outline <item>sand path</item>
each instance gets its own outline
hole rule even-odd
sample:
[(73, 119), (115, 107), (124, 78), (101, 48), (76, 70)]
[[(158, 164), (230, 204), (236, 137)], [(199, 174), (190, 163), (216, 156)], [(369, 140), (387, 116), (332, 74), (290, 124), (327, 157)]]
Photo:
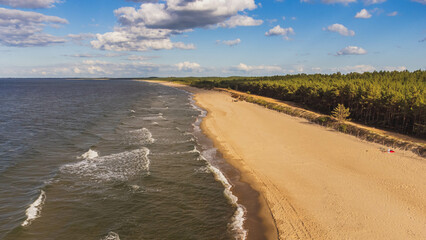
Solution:
[(317, 125), (310, 124), (307, 120), (293, 117), (267, 109), (257, 105), (245, 102), (235, 102), (227, 93), (186, 88), (196, 93), (195, 100), (200, 106), (208, 111), (208, 117), (202, 122), (202, 127), (206, 134), (215, 141), (216, 146), (223, 152), (226, 159), (237, 168), (241, 170), (243, 178), (251, 184), (265, 198), (273, 216), (280, 239), (426, 239), (426, 161), (410, 152), (398, 151), (392, 154), (380, 151), (383, 146), (362, 141), (354, 137), (333, 131)]

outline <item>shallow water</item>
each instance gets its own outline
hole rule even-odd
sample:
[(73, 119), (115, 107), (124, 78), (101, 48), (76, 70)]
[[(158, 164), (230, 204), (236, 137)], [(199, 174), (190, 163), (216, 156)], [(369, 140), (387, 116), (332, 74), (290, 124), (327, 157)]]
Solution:
[(183, 91), (155, 84), (123, 80), (105, 81), (77, 81), (53, 79), (1, 79), (0, 87), (0, 239), (235, 239), (244, 238), (247, 233), (243, 226), (245, 208), (237, 203), (228, 181), (220, 171), (218, 165), (222, 161), (200, 132), (199, 125), (204, 112), (194, 106), (189, 94)]

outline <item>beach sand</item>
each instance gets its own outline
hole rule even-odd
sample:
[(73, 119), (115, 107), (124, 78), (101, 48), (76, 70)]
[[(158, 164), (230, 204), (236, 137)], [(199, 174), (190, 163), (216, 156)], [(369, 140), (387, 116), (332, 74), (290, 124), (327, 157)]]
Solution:
[[(214, 141), (216, 147), (221, 151), (228, 162), (241, 171), (242, 180), (247, 182), (260, 193), (260, 200), (263, 206), (260, 214), (264, 221), (269, 239), (277, 238), (276, 231), (279, 239), (426, 239), (426, 165), (424, 159), (409, 152), (398, 150), (394, 153), (387, 153), (384, 146), (364, 141), (311, 123), (304, 119), (293, 117), (267, 109), (257, 105), (240, 101), (234, 102), (229, 93), (179, 86), (195, 94), (194, 98), (199, 106), (207, 110), (208, 114), (202, 123), (202, 128), (205, 134)], [(180, 87), (169, 82), (169, 86)]]

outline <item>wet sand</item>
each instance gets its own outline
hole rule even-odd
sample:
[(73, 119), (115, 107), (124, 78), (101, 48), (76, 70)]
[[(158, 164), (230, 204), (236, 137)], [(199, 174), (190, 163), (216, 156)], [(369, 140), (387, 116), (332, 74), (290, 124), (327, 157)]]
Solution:
[(260, 193), (262, 206), (260, 213), (267, 228), (266, 235), (269, 239), (276, 239), (275, 228), (278, 232), (279, 239), (426, 239), (426, 161), (412, 153), (398, 150), (394, 153), (387, 153), (382, 145), (362, 141), (354, 137), (312, 124), (304, 119), (293, 117), (245, 102), (234, 102), (228, 93), (183, 87), (195, 94), (194, 98), (199, 106), (207, 110), (208, 114), (201, 126), (206, 135), (214, 141), (216, 146), (230, 163), (241, 172), (242, 180), (247, 182)]

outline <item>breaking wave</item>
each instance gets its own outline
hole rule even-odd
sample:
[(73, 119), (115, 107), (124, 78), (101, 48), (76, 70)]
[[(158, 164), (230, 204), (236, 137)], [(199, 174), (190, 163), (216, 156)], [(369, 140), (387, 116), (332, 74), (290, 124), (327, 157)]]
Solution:
[(120, 240), (120, 238), (118, 234), (114, 232), (110, 231), (112, 232), (109, 232), (107, 236), (104, 237), (100, 240)]
[(144, 120), (153, 120), (151, 121), (156, 120), (166, 120), (165, 116), (164, 118), (162, 113), (158, 113), (157, 115), (145, 117), (141, 118)]
[(30, 225), (36, 218), (40, 217), (42, 209), (43, 206), (46, 198), (46, 195), (44, 191), (42, 189), (41, 192), (38, 198), (27, 208), (26, 213), (27, 219), (20, 225), (24, 227), (25, 227)]
[(98, 152), (91, 149), (88, 149), (90, 150), (82, 154), (79, 158), (82, 159), (91, 159), (95, 158), (99, 156), (99, 153)]
[(125, 181), (131, 178), (139, 176), (144, 173), (149, 174), (150, 161), (148, 157), (150, 152), (148, 148), (143, 148), (141, 149), (104, 156), (100, 156), (92, 158), (87, 158), (79, 162), (62, 166), (61, 171), (65, 173), (73, 174), (93, 180), (98, 181)]
[[(213, 159), (216, 152), (216, 148), (212, 148), (205, 150), (201, 153), (196, 147), (190, 152), (198, 153), (200, 160), (204, 160), (207, 164), (207, 168), (214, 176), (217, 181), (221, 183), (224, 187), (224, 196), (227, 198), (231, 205), (235, 207), (236, 209), (232, 218), (232, 221), (229, 226), (231, 232), (235, 233), (235, 238), (241, 240), (245, 240), (247, 237), (247, 231), (244, 227), (245, 218), (246, 214), (246, 210), (243, 205), (238, 203), (238, 197), (233, 194), (232, 190), (232, 186), (228, 180), (222, 172), (216, 167), (212, 165), (208, 159)], [(192, 108), (200, 112), (199, 116), (195, 119), (197, 120), (193, 124), (194, 133), (201, 132), (200, 125), (203, 119), (203, 118), (207, 116), (207, 112), (196, 105), (195, 101), (191, 95), (189, 98)]]
[(232, 222), (229, 226), (231, 229), (231, 231), (237, 234), (237, 239), (246, 239), (247, 235), (247, 231), (244, 227), (245, 218), (245, 214), (246, 210), (244, 206), (238, 203), (238, 198), (231, 192), (232, 186), (227, 179), (219, 169), (215, 167), (208, 163), (208, 168), (213, 174), (216, 180), (220, 182), (225, 187), (224, 194), (225, 196), (234, 207), (236, 207), (236, 210), (232, 218)]
[(146, 128), (142, 128), (142, 129), (133, 130), (128, 132), (128, 135), (126, 135), (126, 139), (127, 139), (129, 144), (137, 144), (142, 145), (151, 144), (155, 142), (155, 140), (153, 137), (151, 132)]

